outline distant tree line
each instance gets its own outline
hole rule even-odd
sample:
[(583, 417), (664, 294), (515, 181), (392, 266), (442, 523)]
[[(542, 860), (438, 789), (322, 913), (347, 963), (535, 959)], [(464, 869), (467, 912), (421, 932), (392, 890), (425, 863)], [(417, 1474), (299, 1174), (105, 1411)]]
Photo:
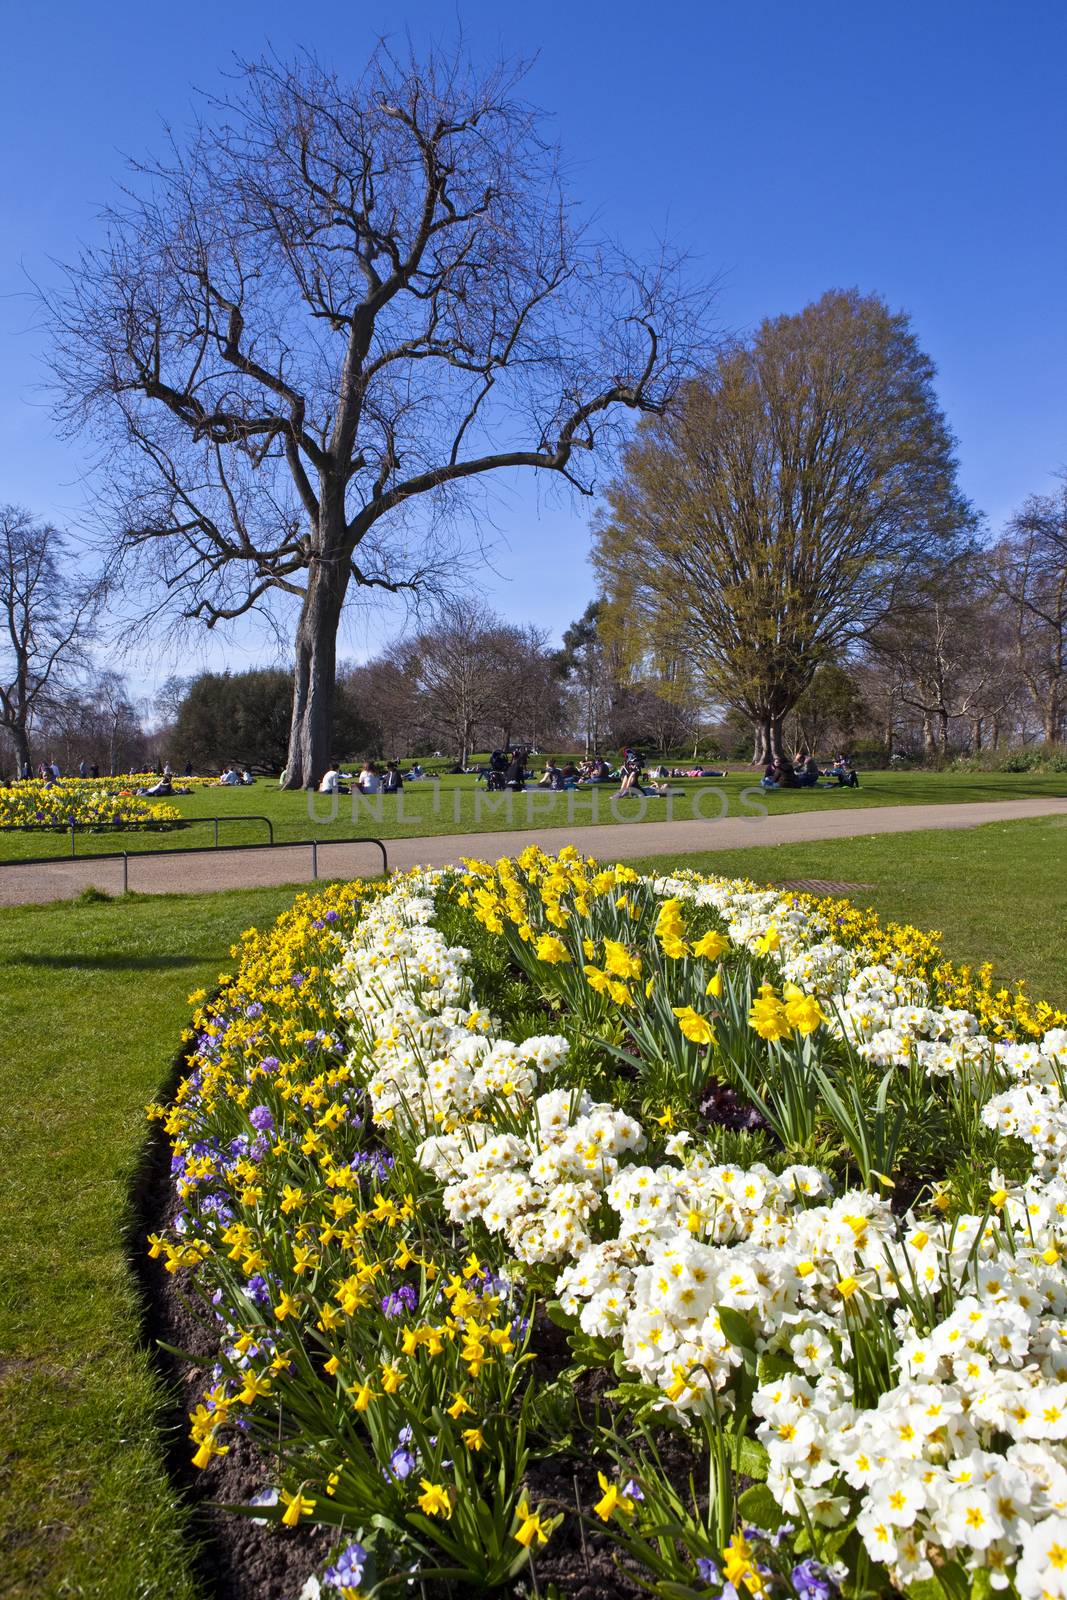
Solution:
[[(333, 709), (331, 753), (341, 759), (443, 754), (465, 766), (475, 751), (520, 745), (603, 753), (631, 744), (696, 759), (703, 755), (750, 761), (765, 748), (747, 695), (715, 695), (715, 679), (685, 645), (684, 618), (675, 630), (645, 628), (640, 614), (604, 598), (591, 602), (554, 647), (544, 630), (503, 620), (478, 600), (446, 603), (435, 619), (363, 664), (341, 664)], [(1028, 761), (1067, 742), (1067, 489), (1065, 484), (1057, 494), (1029, 499), (995, 542), (930, 562), (874, 624), (819, 664), (781, 716), (776, 736), (787, 748), (847, 748), (870, 763), (895, 759), (941, 762), (963, 755), (1012, 764), (1016, 750)], [(26, 571), (57, 572), (68, 551), (61, 535), (10, 506), (0, 509), (8, 556), (0, 574), (0, 609), (9, 621), (0, 639), (0, 724), (9, 738), (8, 772), (47, 758), (71, 773), (83, 762), (106, 773), (141, 769), (164, 762), (210, 772), (232, 762), (262, 773), (278, 773), (287, 757), (292, 706), (292, 670), (283, 666), (168, 679), (152, 703), (134, 700), (120, 675), (93, 667), (92, 651), (99, 596), (88, 607), (83, 586), (26, 584)]]

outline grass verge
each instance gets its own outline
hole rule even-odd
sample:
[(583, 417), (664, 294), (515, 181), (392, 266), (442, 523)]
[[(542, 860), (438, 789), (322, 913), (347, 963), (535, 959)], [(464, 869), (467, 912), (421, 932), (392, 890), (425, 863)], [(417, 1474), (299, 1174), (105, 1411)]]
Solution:
[[(614, 785), (555, 794), (534, 788), (520, 794), (490, 794), (471, 776), (441, 778), (440, 784), (410, 783), (399, 796), (319, 796), (279, 791), (274, 780), (262, 780), (249, 788), (205, 788), (173, 801), (188, 824), (163, 831), (125, 831), (77, 834), (78, 856), (121, 850), (136, 852), (209, 846), (214, 840), (213, 818), (219, 816), (221, 844), (262, 843), (268, 838), (265, 823), (236, 820), (246, 814), (269, 819), (276, 842), (372, 835), (386, 839), (540, 828), (752, 816), (764, 805), (769, 815), (877, 808), (892, 805), (955, 804), (1067, 796), (1067, 775), (887, 771), (864, 774), (860, 789), (816, 788), (765, 794), (758, 788), (758, 776), (751, 768), (717, 779), (672, 781), (670, 798), (629, 796), (613, 802)], [(39, 856), (62, 857), (70, 855), (70, 834), (7, 829), (0, 833), (0, 862)]]
[(215, 980), (242, 928), (274, 918), (294, 895), (291, 887), (215, 895), (152, 897), (7, 910), (0, 924), (0, 1010), (6, 1020), (0, 1074), (0, 1440), (0, 1593), (25, 1600), (83, 1595), (94, 1600), (193, 1600), (199, 1591), (184, 1516), (164, 1469), (166, 1396), (139, 1337), (140, 1307), (124, 1249), (129, 1189), (145, 1139), (144, 1104), (158, 1093), (188, 1015), (187, 994)]

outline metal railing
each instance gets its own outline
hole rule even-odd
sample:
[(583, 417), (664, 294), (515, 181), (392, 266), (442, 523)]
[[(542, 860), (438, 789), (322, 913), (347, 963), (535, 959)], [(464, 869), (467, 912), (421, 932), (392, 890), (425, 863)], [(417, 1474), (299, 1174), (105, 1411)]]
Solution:
[[(77, 831), (97, 833), (116, 832), (169, 832), (176, 826), (182, 828), (210, 822), (214, 827), (214, 843), (212, 847), (189, 847), (196, 849), (240, 848), (240, 846), (219, 846), (219, 823), (224, 822), (263, 822), (267, 827), (269, 844), (274, 844), (274, 832), (272, 820), (266, 816), (255, 814), (233, 814), (224, 816), (183, 818), (180, 824), (134, 820), (126, 823), (80, 822), (73, 820), (63, 823), (47, 823), (0, 827), (0, 832), (41, 833), (70, 833), (71, 859), (77, 859), (76, 846)], [(27, 858), (34, 861), (56, 858)], [(114, 852), (114, 858), (122, 852)]]
[[(386, 843), (374, 836), (352, 836), (274, 841), (272, 828), (269, 843), (249, 843), (218, 846), (216, 833), (216, 844), (212, 846), (196, 846), (154, 849), (139, 851), (96, 852), (72, 858), (88, 865), (96, 861), (121, 860), (123, 864), (123, 893), (129, 892), (129, 862), (131, 858), (149, 860), (165, 856), (187, 856), (197, 854), (214, 854), (216, 850), (231, 852), (257, 850), (310, 848), (313, 881), (319, 880), (318, 851), (320, 846), (364, 844), (374, 845), (381, 851), (383, 876), (389, 873)], [(0, 863), (0, 868), (15, 868), (39, 865), (53, 865), (69, 859), (65, 857), (48, 856), (24, 858)], [(260, 820), (270, 822), (265, 817), (245, 820)]]

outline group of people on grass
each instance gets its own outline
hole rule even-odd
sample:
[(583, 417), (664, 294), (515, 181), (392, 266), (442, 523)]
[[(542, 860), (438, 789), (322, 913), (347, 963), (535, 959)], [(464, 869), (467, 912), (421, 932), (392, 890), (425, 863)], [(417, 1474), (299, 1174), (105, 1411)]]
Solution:
[(254, 777), (246, 768), (242, 768), (232, 765), (227, 765), (223, 770), (216, 782), (218, 786), (251, 786), (255, 781)]
[[(647, 797), (667, 797), (672, 779), (725, 778), (726, 770), (697, 765), (681, 768), (660, 764), (646, 773), (642, 756), (633, 746), (624, 748), (616, 767), (601, 756), (592, 755), (578, 761), (568, 759), (560, 763), (550, 755), (539, 775), (530, 766), (531, 751), (524, 747), (492, 751), (487, 764), (465, 769), (456, 764), (457, 772), (472, 772), (491, 791), (524, 792), (531, 783), (539, 789), (560, 792), (602, 784), (617, 784), (617, 797), (635, 794)], [(859, 776), (846, 756), (838, 755), (831, 766), (825, 768), (805, 749), (791, 759), (783, 755), (768, 762), (761, 783), (766, 790), (821, 786), (827, 788), (859, 787)], [(354, 791), (367, 795), (399, 793), (404, 784), (427, 776), (417, 761), (405, 773), (396, 759), (382, 765), (367, 759), (358, 773), (345, 773), (335, 758), (318, 786), (320, 794), (347, 794)], [(225, 776), (219, 782), (251, 781)]]
[(424, 775), (421, 766), (416, 762), (407, 774), (401, 772), (399, 763), (394, 760), (386, 763), (384, 770), (372, 760), (366, 760), (358, 773), (345, 775), (335, 757), (318, 786), (318, 792), (324, 794), (344, 794), (359, 792), (365, 795), (392, 794), (400, 792), (404, 788), (405, 776), (409, 781), (419, 779)]
[[(783, 754), (772, 758), (767, 762), (761, 785), (766, 790), (821, 787), (832, 789), (860, 787), (858, 775), (851, 761), (843, 754), (837, 755), (831, 767), (823, 767), (809, 750), (801, 750), (791, 759)], [(821, 778), (829, 781), (820, 783)]]

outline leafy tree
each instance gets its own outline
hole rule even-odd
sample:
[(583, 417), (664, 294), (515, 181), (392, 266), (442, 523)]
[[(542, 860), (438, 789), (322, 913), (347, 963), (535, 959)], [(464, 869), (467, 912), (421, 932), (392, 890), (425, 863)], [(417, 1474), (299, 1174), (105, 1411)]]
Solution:
[(46, 309), (55, 326), (60, 415), (71, 429), (92, 429), (111, 475), (110, 520), (118, 531), (117, 558), (152, 596), (150, 615), (165, 607), (212, 626), (287, 595), (300, 601), (287, 766), (289, 787), (315, 785), (329, 759), (338, 626), (350, 587), (398, 593), (442, 585), (457, 572), (455, 529), (463, 495), (494, 470), (536, 469), (590, 493), (594, 458), (616, 436), (623, 413), (660, 410), (690, 367), (706, 296), (680, 290), (677, 263), (664, 258), (643, 269), (577, 226), (538, 116), (516, 98), (520, 71), (503, 66), (479, 78), (456, 57), (396, 60), (383, 45), (354, 84), (307, 58), (290, 67), (268, 59), (246, 66), (231, 98), (208, 103), (202, 120), (158, 162), (139, 166), (122, 202), (106, 212), (107, 243), (84, 253)]
[(818, 669), (811, 682), (796, 702), (793, 712), (796, 745), (814, 752), (825, 749), (829, 740), (846, 747), (850, 745), (867, 712), (861, 689), (854, 676), (846, 669), (832, 663), (828, 663)]
[(595, 563), (613, 610), (654, 644), (687, 654), (711, 698), (743, 710), (757, 727), (757, 759), (782, 750), (782, 723), (823, 663), (844, 659), (853, 643), (893, 607), (904, 585), (923, 564), (967, 541), (975, 515), (958, 490), (952, 437), (934, 394), (934, 370), (902, 313), (891, 313), (881, 298), (834, 290), (800, 312), (764, 322), (751, 339), (726, 346), (708, 371), (686, 385), (669, 412), (642, 420), (597, 522)]
[(612, 685), (608, 662), (608, 653), (600, 633), (600, 622), (604, 602), (594, 599), (586, 608), (582, 615), (565, 630), (557, 657), (558, 669), (566, 681), (573, 685), (579, 696), (586, 754), (598, 752), (606, 732), (605, 715), (610, 703)]
[[(278, 772), (285, 761), (293, 691), (291, 673), (281, 667), (233, 673), (203, 673), (189, 681), (172, 728), (172, 759), (178, 762), (192, 761), (198, 767), (211, 768), (233, 762), (257, 771)], [(331, 751), (347, 757), (364, 746), (369, 730), (355, 714), (348, 698), (342, 693), (335, 702), (335, 716), (331, 731)]]

